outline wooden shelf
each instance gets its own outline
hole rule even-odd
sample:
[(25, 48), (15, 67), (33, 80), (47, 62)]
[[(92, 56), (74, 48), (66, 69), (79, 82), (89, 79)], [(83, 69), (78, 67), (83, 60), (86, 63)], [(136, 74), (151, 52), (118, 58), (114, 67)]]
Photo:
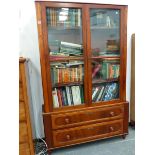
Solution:
[(110, 78), (112, 79), (100, 80), (101, 79), (97, 80), (99, 79), (95, 80), (95, 78), (92, 82), (93, 84), (97, 84), (109, 82), (118, 82), (119, 80), (119, 78)]
[(57, 56), (59, 57), (55, 56), (49, 56), (49, 60), (53, 62), (56, 61), (62, 61), (75, 60), (84, 60), (84, 58), (82, 57), (68, 56), (63, 56), (61, 57)]
[(91, 30), (116, 30), (120, 28), (118, 27), (113, 27), (99, 26), (91, 26)]
[(79, 26), (74, 27), (70, 27), (58, 26), (48, 26), (48, 30), (55, 30), (53, 31), (58, 30), (79, 30), (83, 28), (81, 27), (77, 27)]
[(116, 59), (120, 59), (120, 56), (93, 56), (90, 58), (95, 59), (111, 59), (109, 60)]
[(73, 82), (59, 83), (53, 84), (53, 88), (57, 87), (68, 86), (79, 85), (83, 85), (83, 82), (81, 81), (77, 81), (79, 82)]

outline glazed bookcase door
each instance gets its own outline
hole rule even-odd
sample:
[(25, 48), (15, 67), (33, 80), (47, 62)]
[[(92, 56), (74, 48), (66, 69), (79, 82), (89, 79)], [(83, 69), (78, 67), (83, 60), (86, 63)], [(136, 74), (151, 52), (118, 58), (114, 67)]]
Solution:
[(101, 103), (108, 101), (119, 100), (120, 96), (120, 61), (121, 63), (120, 56), (120, 49), (121, 51), (120, 44), (120, 10), (118, 9), (104, 8), (89, 8), (89, 12), (90, 36), (90, 49), (89, 47), (90, 55), (90, 59), (89, 66), (91, 74), (91, 87), (90, 85), (91, 93), (91, 97), (92, 104)]
[(52, 91), (51, 93), (52, 97), (53, 108), (73, 107), (86, 104), (85, 97), (86, 99), (85, 88), (85, 74), (86, 62), (84, 58), (85, 52), (83, 40), (83, 22), (82, 18), (83, 14), (82, 12), (82, 8), (57, 7), (56, 7), (46, 7), (46, 18), (48, 37), (48, 53), (50, 68), (50, 72)]

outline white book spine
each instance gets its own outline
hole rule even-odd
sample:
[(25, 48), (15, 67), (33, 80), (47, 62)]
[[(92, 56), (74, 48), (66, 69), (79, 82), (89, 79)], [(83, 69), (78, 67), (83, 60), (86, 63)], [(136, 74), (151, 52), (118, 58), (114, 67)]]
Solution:
[(96, 101), (96, 102), (100, 100), (98, 99), (100, 99), (104, 89), (104, 85), (101, 89), (101, 90)]
[(71, 101), (70, 97), (69, 88), (70, 87), (66, 86), (66, 90), (68, 102), (68, 105), (71, 106)]
[(80, 92), (80, 88), (81, 87), (77, 86), (77, 90), (78, 98), (78, 104), (81, 104), (81, 99)]
[(71, 87), (73, 100), (74, 106), (76, 102), (75, 97), (74, 86)]
[(78, 87), (74, 86), (74, 91), (75, 101), (75, 105), (78, 105), (78, 97), (77, 92), (77, 88)]
[(98, 88), (96, 86), (94, 93), (92, 94), (92, 98), (93, 100), (98, 90)]
[(56, 106), (59, 107), (59, 103), (58, 98), (57, 89), (55, 87), (56, 97), (55, 95), (56, 99)]
[(55, 107), (59, 107), (59, 104), (57, 95), (57, 91), (53, 90), (55, 91), (52, 91), (53, 101), (53, 106)]

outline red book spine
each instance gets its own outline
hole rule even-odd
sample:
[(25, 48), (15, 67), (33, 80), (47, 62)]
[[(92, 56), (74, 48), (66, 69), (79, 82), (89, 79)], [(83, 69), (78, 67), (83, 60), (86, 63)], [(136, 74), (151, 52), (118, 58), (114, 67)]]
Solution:
[(59, 107), (62, 107), (62, 102), (61, 97), (60, 90), (57, 90), (58, 98), (59, 103)]
[(99, 70), (100, 70), (101, 66), (99, 63), (94, 69), (92, 73), (92, 79), (96, 74)]

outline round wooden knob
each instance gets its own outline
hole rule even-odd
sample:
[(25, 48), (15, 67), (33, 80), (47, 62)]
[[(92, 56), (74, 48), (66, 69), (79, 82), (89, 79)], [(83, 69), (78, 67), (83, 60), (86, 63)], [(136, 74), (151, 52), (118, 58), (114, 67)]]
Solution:
[(69, 119), (67, 118), (65, 118), (65, 122), (68, 124), (69, 123)]
[(71, 136), (70, 135), (66, 135), (67, 140), (70, 140)]
[(111, 111), (110, 114), (110, 116), (114, 116), (115, 115), (113, 111)]
[(111, 125), (110, 130), (111, 132), (115, 130), (114, 129)]

